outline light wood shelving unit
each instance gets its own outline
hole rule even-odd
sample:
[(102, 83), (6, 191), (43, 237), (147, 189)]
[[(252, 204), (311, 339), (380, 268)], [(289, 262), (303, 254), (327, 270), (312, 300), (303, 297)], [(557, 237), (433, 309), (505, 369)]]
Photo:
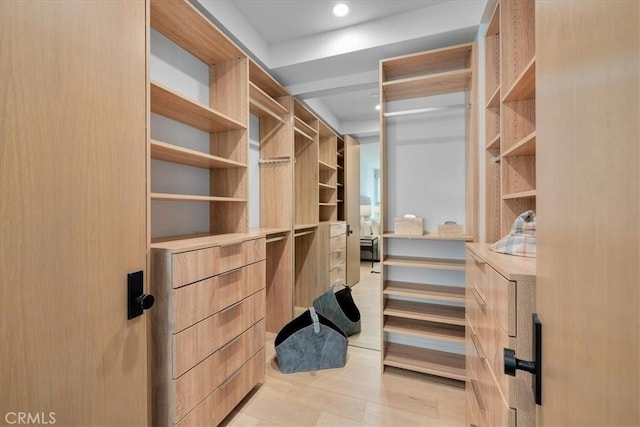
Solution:
[[(458, 236), (439, 235), (431, 233), (416, 235), (397, 234), (390, 230), (385, 230), (382, 235), (382, 295), (382, 328), (383, 332), (382, 351), (382, 368), (390, 366), (461, 381), (465, 381), (465, 355), (456, 352), (442, 351), (443, 345), (432, 348), (420, 342), (450, 343), (462, 346), (465, 342), (465, 291), (463, 286), (392, 280), (392, 271), (429, 270), (433, 271), (462, 272), (465, 268), (464, 259), (438, 258), (419, 256), (422, 246), (447, 242), (461, 245), (474, 239), (472, 232)], [(381, 223), (385, 225), (388, 195), (395, 190), (389, 188), (387, 175), (394, 172), (388, 169), (386, 152), (388, 143), (386, 132), (386, 102), (458, 92), (466, 92), (467, 99), (473, 98), (473, 67), (473, 43), (382, 60), (380, 72), (381, 78), (380, 90), (382, 102), (381, 115), (381, 146), (382, 204), (384, 208)], [(392, 253), (394, 246), (411, 242), (413, 250), (410, 257), (404, 252)], [(467, 149), (473, 146), (474, 131), (467, 129)], [(470, 99), (471, 110), (468, 114), (473, 115), (474, 100)], [(494, 96), (493, 103), (498, 103), (499, 91)], [(473, 189), (467, 188), (467, 204), (470, 199), (468, 195)], [(467, 222), (472, 225), (472, 219), (468, 217)]]
[[(497, 5), (490, 22), (486, 36), (486, 83), (488, 102), (486, 112), (486, 139), (491, 142), (486, 147), (486, 194), (487, 242), (495, 242), (508, 233), (516, 217), (525, 211), (536, 209), (536, 154), (535, 109), (535, 2), (531, 0), (501, 0)], [(492, 95), (497, 89), (499, 93), (502, 87), (502, 95), (498, 104)]]
[(260, 231), (266, 235), (266, 331), (277, 332), (293, 318), (293, 187), (293, 130), (291, 126), (292, 109), (292, 98), (286, 90), (255, 61), (249, 60), (249, 99), (251, 113), (260, 118), (259, 132), (260, 204)]
[(319, 170), (319, 221), (337, 221), (337, 135), (327, 126), (321, 122), (319, 124), (319, 160), (318, 164)]
[(346, 221), (345, 208), (345, 168), (345, 155), (344, 151), (345, 147), (344, 139), (338, 135), (337, 140), (337, 170), (336, 175), (337, 197), (337, 220), (342, 221)]
[[(163, 188), (169, 182), (180, 179), (180, 173), (150, 183), (151, 224), (157, 221), (162, 209), (170, 209), (169, 204), (204, 203), (209, 205), (208, 230), (196, 235), (152, 235), (150, 250), (151, 292), (157, 296), (152, 314), (151, 367), (153, 374), (151, 425), (220, 423), (254, 386), (264, 380), (265, 352), (266, 272), (278, 277), (279, 261), (270, 249), (270, 260), (266, 260), (265, 233), (250, 233), (248, 227), (248, 198), (249, 120), (250, 110), (282, 125), (287, 122), (287, 93), (278, 98), (271, 93), (269, 85), (260, 86), (260, 79), (250, 82), (250, 61), (246, 54), (239, 48), (188, 1), (151, 0), (150, 5), (150, 25), (170, 42), (197, 58), (208, 71), (209, 105), (194, 101), (178, 91), (152, 80), (149, 85), (150, 112), (207, 133), (209, 138), (208, 152), (185, 148), (181, 132), (166, 132), (176, 140), (149, 140), (150, 159), (179, 165), (163, 171), (175, 171), (186, 166), (206, 170), (205, 174), (198, 172), (199, 188), (208, 188), (208, 194), (176, 194)], [(271, 217), (264, 211), (263, 225), (291, 229), (293, 216), (280, 211)], [(261, 147), (261, 157), (292, 157), (288, 138), (282, 151), (275, 142)], [(291, 173), (269, 174), (265, 172), (264, 181), (276, 185), (291, 184)], [(270, 137), (272, 141), (279, 138), (275, 130)]]
[[(174, 1), (168, 2), (152, 1), (150, 5), (151, 14), (150, 23), (153, 28), (209, 66), (210, 72), (209, 86), (211, 105), (204, 105), (187, 98), (174, 90), (152, 81), (150, 85), (150, 111), (157, 114), (201, 130), (210, 134), (210, 148), (208, 153), (202, 153), (180, 147), (179, 141), (150, 141), (150, 157), (155, 159), (209, 170), (209, 194), (171, 194), (161, 191), (153, 191), (149, 198), (157, 203), (186, 202), (209, 203), (210, 214), (209, 233), (215, 235), (248, 231), (247, 205), (248, 201), (247, 167), (248, 161), (248, 123), (249, 117), (248, 58), (237, 46), (215, 28), (203, 15), (187, 2)], [(152, 241), (178, 238), (181, 236), (153, 236)], [(154, 205), (152, 205), (151, 222), (155, 221)]]

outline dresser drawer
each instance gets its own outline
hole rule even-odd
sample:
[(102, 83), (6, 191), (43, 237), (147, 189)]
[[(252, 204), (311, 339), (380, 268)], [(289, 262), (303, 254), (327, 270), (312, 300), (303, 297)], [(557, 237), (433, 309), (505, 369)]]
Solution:
[(236, 243), (224, 244), (219, 246), (218, 263), (217, 273), (221, 273), (236, 269), (245, 265), (246, 263), (246, 256), (247, 242), (238, 242)]
[(217, 274), (218, 270), (218, 261), (219, 247), (211, 247), (209, 248), (174, 254), (172, 260), (172, 268), (173, 274), (172, 287), (177, 288), (187, 284), (202, 280)]
[(465, 278), (467, 285), (471, 285), (477, 289), (486, 300), (489, 296), (483, 294), (488, 293), (488, 289), (483, 286), (485, 271), (490, 268), (483, 260), (467, 249), (465, 260)]
[(263, 237), (259, 239), (249, 240), (244, 242), (246, 257), (246, 263), (249, 264), (264, 260), (266, 259), (266, 241)]
[(516, 336), (516, 311), (515, 307), (516, 301), (515, 283), (506, 279), (491, 267), (487, 267), (485, 277), (485, 281), (489, 289), (489, 305), (497, 321), (507, 334), (511, 336)]
[(341, 285), (345, 283), (345, 264), (342, 264), (330, 271), (330, 286), (339, 285)]
[(340, 265), (345, 263), (345, 258), (346, 252), (345, 250), (341, 250), (330, 254), (329, 259), (329, 269), (332, 270)]
[(255, 384), (264, 380), (265, 370), (265, 350), (263, 349), (247, 362), (218, 388), (185, 417), (176, 424), (179, 426), (185, 427), (190, 426), (214, 426), (219, 424), (227, 415), (246, 395), (254, 386)]
[(345, 221), (340, 223), (335, 223), (330, 225), (330, 237), (333, 237), (347, 233), (346, 232), (346, 225)]
[(196, 323), (254, 293), (263, 288), (265, 280), (265, 260), (261, 262), (226, 272), (221, 274), (174, 290), (174, 304), (175, 322), (171, 332), (176, 333)]
[(330, 239), (330, 253), (333, 253), (346, 247), (346, 234), (343, 234), (338, 236), (332, 237)]
[(486, 409), (480, 393), (477, 380), (473, 379), (468, 379), (466, 383), (466, 416), (467, 426), (484, 427), (488, 425)]
[(264, 347), (265, 323), (262, 319), (253, 326), (180, 377), (175, 382), (176, 403), (175, 414), (175, 421), (179, 420), (203, 400), (247, 361)]
[(173, 379), (178, 377), (210, 355), (219, 348), (247, 329), (265, 316), (265, 291), (264, 289), (211, 316), (173, 336)]

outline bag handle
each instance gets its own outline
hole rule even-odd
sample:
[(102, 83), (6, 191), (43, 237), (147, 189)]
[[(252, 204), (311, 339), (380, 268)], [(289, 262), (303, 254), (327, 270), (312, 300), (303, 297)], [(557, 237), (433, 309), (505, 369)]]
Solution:
[(314, 333), (317, 334), (320, 332), (320, 325), (319, 318), (313, 306), (312, 305), (309, 309), (313, 324)]

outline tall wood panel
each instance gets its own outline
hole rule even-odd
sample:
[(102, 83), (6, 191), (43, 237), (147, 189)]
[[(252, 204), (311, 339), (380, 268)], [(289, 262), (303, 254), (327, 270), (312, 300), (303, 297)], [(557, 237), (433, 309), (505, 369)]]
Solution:
[(0, 342), (0, 412), (4, 423), (19, 423), (16, 412), (27, 412), (41, 424), (76, 425), (147, 425), (147, 315), (127, 321), (126, 293), (127, 273), (146, 269), (147, 236), (146, 211), (146, 7), (144, 2), (4, 2), (0, 2), (0, 177)]
[(640, 273), (640, 101), (640, 3), (634, 1), (594, 2), (541, 1), (536, 3), (536, 87), (538, 147), (537, 166), (539, 218), (538, 235), (538, 281), (536, 307), (543, 325), (542, 404), (538, 409), (538, 425), (640, 425), (640, 419)]

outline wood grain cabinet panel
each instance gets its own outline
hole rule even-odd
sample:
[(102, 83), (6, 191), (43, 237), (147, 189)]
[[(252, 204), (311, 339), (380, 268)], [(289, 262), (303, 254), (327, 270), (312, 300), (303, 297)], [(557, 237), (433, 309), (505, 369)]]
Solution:
[(219, 258), (219, 247), (213, 247), (204, 249), (185, 252), (173, 255), (173, 287), (177, 288), (202, 279), (213, 276), (218, 273), (220, 266), (218, 262)]
[(489, 244), (466, 244), (466, 317), (467, 411), (467, 425), (486, 426), (535, 426), (535, 407), (530, 374), (518, 371), (516, 378), (504, 374), (504, 348), (512, 348), (520, 359), (531, 360), (531, 319), (535, 302), (535, 259), (531, 259), (496, 253), (489, 250)]

